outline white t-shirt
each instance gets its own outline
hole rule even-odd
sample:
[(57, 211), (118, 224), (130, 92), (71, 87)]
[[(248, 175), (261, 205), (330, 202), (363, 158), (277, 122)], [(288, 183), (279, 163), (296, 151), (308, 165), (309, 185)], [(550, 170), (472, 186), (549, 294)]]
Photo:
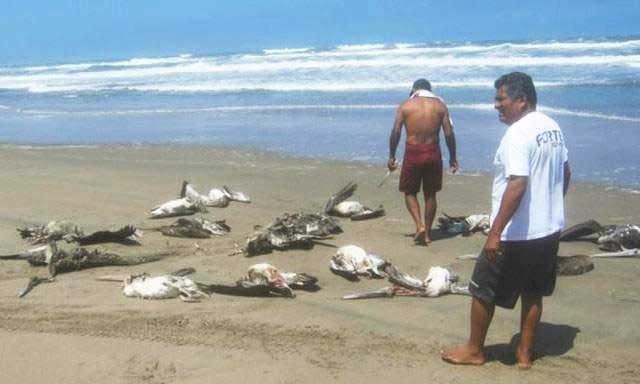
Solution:
[(534, 111), (527, 114), (508, 128), (500, 143), (494, 159), (495, 176), (493, 184), (491, 224), (497, 215), (508, 180), (508, 176), (528, 176), (527, 188), (518, 208), (502, 233), (501, 240), (505, 241), (526, 240), (541, 238), (561, 230), (564, 226), (564, 200), (563, 196), (564, 174), (564, 163), (569, 159), (562, 132), (554, 120), (542, 113)]

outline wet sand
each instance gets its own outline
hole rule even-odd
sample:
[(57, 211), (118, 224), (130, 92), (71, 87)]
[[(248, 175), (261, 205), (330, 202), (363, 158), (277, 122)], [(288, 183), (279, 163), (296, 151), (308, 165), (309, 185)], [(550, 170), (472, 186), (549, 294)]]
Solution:
[[(385, 173), (383, 168), (358, 163), (292, 158), (271, 154), (206, 147), (160, 146), (43, 147), (3, 146), (0, 150), (0, 200), (0, 254), (20, 252), (27, 247), (14, 229), (19, 226), (63, 219), (74, 221), (88, 231), (133, 224), (145, 229), (140, 247), (105, 243), (98, 248), (125, 255), (168, 251), (171, 255), (158, 262), (132, 267), (107, 267), (59, 275), (56, 282), (38, 286), (22, 300), (16, 297), (31, 275), (45, 276), (47, 269), (32, 267), (21, 261), (0, 261), (0, 383), (194, 383), (259, 381), (263, 383), (321, 382), (378, 383), (400, 382), (461, 383), (493, 382), (558, 383), (586, 381), (605, 383), (638, 383), (640, 350), (640, 284), (640, 259), (595, 260), (595, 270), (581, 276), (559, 278), (555, 295), (546, 301), (533, 370), (519, 373), (512, 355), (519, 330), (519, 311), (497, 310), (487, 341), (490, 362), (481, 367), (455, 367), (442, 362), (438, 353), (443, 347), (464, 341), (468, 333), (469, 297), (449, 295), (434, 299), (410, 298), (341, 301), (341, 295), (386, 286), (385, 280), (347, 281), (329, 272), (328, 263), (336, 248), (318, 245), (311, 250), (294, 250), (249, 258), (229, 253), (240, 247), (256, 225), (265, 225), (284, 212), (320, 212), (327, 198), (350, 180), (358, 183), (357, 199), (370, 206), (385, 205), (387, 216), (364, 222), (340, 221), (345, 232), (326, 242), (337, 246), (355, 244), (389, 259), (402, 270), (423, 278), (431, 266), (449, 266), (468, 280), (474, 262), (456, 260), (454, 256), (478, 252), (485, 236), (438, 238), (427, 248), (412, 245), (412, 224), (397, 188), (397, 173), (381, 188), (375, 187)], [(315, 293), (299, 292), (296, 299), (217, 296), (192, 305), (176, 300), (149, 301), (123, 297), (118, 284), (93, 280), (105, 274), (162, 273), (188, 266), (197, 268), (196, 280), (230, 284), (243, 275), (249, 264), (268, 261), (284, 271), (303, 272), (317, 276), (323, 289)], [(250, 195), (254, 202), (210, 209), (205, 218), (225, 219), (233, 230), (229, 236), (200, 240), (168, 238), (150, 229), (175, 219), (149, 220), (149, 208), (175, 197), (183, 179), (189, 180), (202, 192), (216, 186), (228, 185)], [(640, 196), (586, 184), (573, 184), (567, 199), (569, 225), (591, 218), (605, 224), (640, 223)], [(486, 176), (446, 175), (438, 211), (456, 215), (488, 212), (490, 205), (490, 179)], [(597, 246), (588, 242), (561, 243), (561, 255), (598, 253)]]

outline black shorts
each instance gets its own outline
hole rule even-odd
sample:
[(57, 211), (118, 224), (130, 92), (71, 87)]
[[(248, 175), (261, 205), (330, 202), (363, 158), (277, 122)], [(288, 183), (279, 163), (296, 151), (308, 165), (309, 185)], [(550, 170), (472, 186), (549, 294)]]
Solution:
[(506, 308), (513, 308), (521, 293), (531, 293), (549, 297), (555, 289), (557, 256), (560, 232), (542, 238), (522, 241), (505, 241), (501, 243), (502, 253), (497, 256), (495, 263), (491, 263), (484, 255), (480, 255), (476, 263), (469, 286), (470, 291), (472, 295), (488, 303), (497, 305)]

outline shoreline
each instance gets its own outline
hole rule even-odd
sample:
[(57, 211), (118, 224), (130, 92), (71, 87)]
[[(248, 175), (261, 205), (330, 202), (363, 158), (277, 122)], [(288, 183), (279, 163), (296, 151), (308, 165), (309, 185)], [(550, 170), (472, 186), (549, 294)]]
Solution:
[[(16, 143), (0, 142), (0, 148), (12, 148), (26, 150), (64, 149), (83, 148), (121, 148), (125, 149), (130, 148), (174, 148), (178, 149), (199, 148), (202, 150), (210, 149), (220, 151), (245, 151), (286, 160), (315, 161), (331, 163), (341, 163), (359, 165), (366, 167), (377, 167), (381, 169), (386, 169), (386, 162), (373, 162), (364, 160), (335, 158), (318, 156), (306, 156), (294, 153), (289, 153), (280, 151), (257, 148), (253, 146), (231, 146), (208, 144), (162, 143), (108, 143), (86, 144), (64, 144)], [(577, 180), (573, 177), (570, 184), (580, 185), (587, 187), (603, 188), (607, 191), (626, 193), (633, 195), (640, 195), (640, 185), (636, 186), (630, 186), (600, 183), (593, 181), (581, 180)], [(461, 176), (493, 178), (492, 172), (487, 170), (472, 170), (466, 173), (463, 167), (462, 172), (457, 174)], [(448, 168), (446, 162), (443, 162), (444, 172), (448, 174)]]

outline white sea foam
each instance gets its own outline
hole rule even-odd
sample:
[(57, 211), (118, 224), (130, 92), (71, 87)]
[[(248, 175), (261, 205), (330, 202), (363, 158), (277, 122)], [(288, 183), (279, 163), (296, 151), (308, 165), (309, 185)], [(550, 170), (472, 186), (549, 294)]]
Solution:
[(286, 54), (299, 53), (308, 52), (312, 50), (314, 48), (310, 47), (305, 47), (303, 48), (283, 48), (267, 49), (263, 49), (263, 53), (266, 55), (275, 55)]
[(171, 57), (151, 58), (133, 58), (125, 60), (92, 62), (72, 64), (65, 64), (46, 66), (31, 66), (23, 68), (25, 72), (59, 71), (76, 71), (85, 70), (94, 67), (108, 66), (121, 67), (128, 67), (153, 65), (174, 64), (187, 62), (193, 59), (191, 54), (182, 54), (180, 55)]
[[(257, 105), (235, 106), (219, 106), (192, 108), (166, 108), (144, 109), (85, 111), (42, 110), (38, 109), (22, 110), (21, 113), (26, 115), (43, 116), (65, 115), (70, 116), (105, 116), (159, 114), (184, 114), (216, 112), (220, 113), (253, 112), (296, 111), (321, 110), (348, 111), (377, 110), (394, 110), (398, 105), (388, 104), (306, 104), (290, 105), (285, 104), (281, 105)], [(564, 115), (580, 117), (640, 123), (640, 118), (571, 110), (538, 105), (538, 110), (552, 115)], [(454, 103), (449, 105), (450, 110), (461, 109), (484, 111), (494, 111), (494, 104), (480, 103), (458, 104)]]
[[(136, 90), (166, 92), (222, 91), (243, 89), (288, 90), (314, 90), (332, 91), (368, 89), (394, 89), (401, 83), (405, 88), (412, 78), (421, 77), (427, 67), (432, 75), (433, 83), (451, 87), (491, 87), (495, 72), (516, 68), (530, 68), (549, 67), (536, 71), (559, 72), (555, 77), (559, 78), (574, 74), (571, 78), (551, 80), (540, 79), (537, 83), (542, 86), (606, 83), (608, 79), (602, 79), (601, 72), (626, 67), (635, 72), (634, 66), (640, 65), (640, 55), (611, 55), (519, 57), (491, 56), (463, 57), (447, 55), (440, 57), (423, 56), (375, 57), (360, 59), (334, 59), (272, 60), (264, 56), (258, 61), (244, 57), (218, 58), (203, 58), (177, 57), (165, 59), (135, 59), (103, 65), (99, 70), (66, 70), (60, 65), (39, 72), (27, 71), (20, 74), (3, 73), (0, 77), (0, 89), (23, 90), (35, 93), (58, 92), (80, 92), (110, 90)], [(252, 75), (251, 86), (237, 86), (238, 80)], [(486, 74), (487, 78), (469, 78), (470, 74)], [(374, 79), (362, 87), (362, 78)]]
[(335, 48), (339, 51), (360, 51), (375, 50), (379, 50), (385, 48), (385, 44), (354, 44), (352, 45), (346, 44), (344, 45), (339, 45)]
[[(583, 111), (576, 111), (560, 108), (549, 107), (542, 105), (538, 105), (537, 110), (553, 115), (565, 115), (578, 117), (591, 118), (610, 120), (632, 122), (636, 122), (640, 123), (640, 118), (634, 117), (607, 114)], [(494, 104), (471, 103), (473, 104), (450, 104), (449, 109), (467, 109), (483, 111), (490, 111), (494, 110)]]

